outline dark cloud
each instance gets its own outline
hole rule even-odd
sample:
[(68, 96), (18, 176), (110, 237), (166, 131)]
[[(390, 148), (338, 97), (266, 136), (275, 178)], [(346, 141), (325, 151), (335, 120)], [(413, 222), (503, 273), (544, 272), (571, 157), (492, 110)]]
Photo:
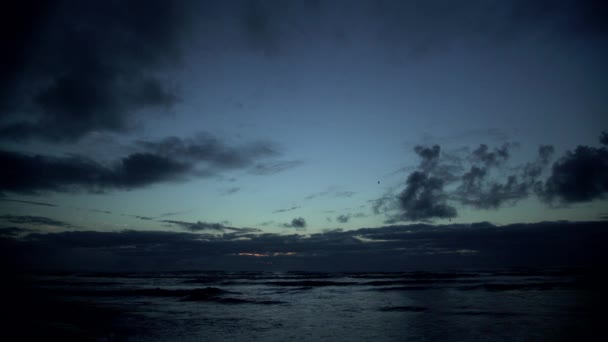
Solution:
[(155, 218), (144, 216), (134, 216), (134, 217), (139, 219), (141, 220), (150, 221), (148, 220), (152, 220)]
[(569, 151), (562, 157), (553, 164), (551, 174), (538, 192), (541, 198), (550, 203), (558, 201), (564, 204), (582, 202), (605, 198), (608, 194), (608, 149), (605, 147), (598, 148), (586, 146), (578, 146), (573, 152)]
[(70, 228), (74, 227), (74, 226), (65, 222), (52, 219), (46, 217), (36, 216), (22, 216), (6, 214), (4, 215), (0, 215), (0, 220), (11, 223), (15, 224), (36, 225), (45, 225), (61, 227)]
[(297, 230), (304, 230), (306, 227), (307, 226), (305, 218), (299, 217), (297, 218), (292, 219), (291, 223), (286, 223), (282, 224), (282, 227), (289, 228), (294, 228)]
[(162, 220), (161, 222), (173, 224), (191, 231), (197, 231), (208, 230), (221, 232), (224, 231), (224, 225), (217, 223), (209, 223), (200, 221), (192, 223), (193, 222), (188, 222), (172, 220)]
[(29, 204), (34, 205), (52, 207), (57, 207), (57, 205), (49, 203), (42, 202), (38, 202), (28, 201), (19, 200), (4, 198), (0, 198), (0, 201), (14, 202), (21, 203)]
[(605, 131), (601, 133), (600, 139), (600, 143), (603, 145), (608, 145), (608, 132), (605, 132)]
[(442, 151), (440, 145), (434, 145), (430, 147), (418, 145), (414, 147), (414, 151), (421, 159), (417, 169), (425, 174), (439, 178), (448, 183), (457, 180), (457, 173), (461, 171), (463, 161), (461, 157)]
[(367, 201), (372, 203), (372, 212), (376, 215), (396, 210), (398, 208), (398, 204), (394, 192), (391, 190), (389, 190), (380, 197), (376, 199)]
[(199, 221), (195, 222), (190, 222), (171, 220), (163, 220), (159, 222), (162, 222), (172, 224), (188, 230), (194, 232), (204, 231), (221, 232), (229, 232), (242, 234), (249, 233), (254, 233), (261, 232), (261, 230), (256, 228), (244, 228), (230, 227), (225, 225), (221, 223), (211, 223)]
[(347, 215), (343, 214), (336, 217), (336, 220), (341, 223), (347, 223), (350, 219), (350, 215)]
[[(451, 218), (457, 215), (455, 208), (448, 204), (448, 196), (443, 188), (447, 183), (452, 181), (454, 177), (451, 165), (445, 163), (441, 163), (441, 149), (439, 145), (435, 145), (431, 147), (419, 146), (415, 146), (414, 151), (421, 159), (418, 170), (410, 174), (406, 181), (406, 187), (396, 198), (400, 211), (399, 215), (393, 217), (393, 220), (425, 221), (435, 218)], [(373, 205), (374, 212), (379, 212), (380, 208), (395, 199), (382, 197), (384, 198)]]
[(543, 171), (549, 164), (554, 154), (555, 150), (553, 146), (547, 145), (541, 145), (538, 150), (538, 155), (537, 159), (533, 162), (526, 164), (524, 168), (522, 177), (530, 181), (534, 181), (541, 175)]
[(31, 229), (16, 227), (4, 227), (0, 228), (0, 238), (5, 237), (16, 237), (20, 235), (33, 232), (33, 230)]
[(186, 213), (189, 211), (179, 211), (177, 212), (170, 212), (162, 213), (158, 216), (161, 217), (167, 217), (174, 216)]
[(509, 148), (510, 150), (511, 145), (507, 143), (491, 151), (486, 144), (482, 144), (476, 149), (472, 152), (472, 156), (475, 161), (480, 162), (486, 167), (498, 167), (509, 159), (510, 155)]
[(350, 191), (339, 191), (334, 194), (335, 197), (346, 197), (348, 198), (353, 196), (357, 193), (356, 192)]
[[(485, 222), (470, 224), (439, 225), (419, 224), (359, 229), (350, 231), (332, 230), (308, 235), (252, 234), (240, 239), (232, 234), (205, 234), (184, 232), (142, 231), (100, 232), (85, 231), (39, 234), (34, 232), (14, 240), (8, 235), (0, 241), (0, 247), (6, 247), (9, 242), (11, 249), (0, 248), (4, 259), (20, 263), (20, 269), (28, 267), (59, 269), (85, 269), (89, 271), (104, 268), (108, 270), (124, 269), (145, 270), (173, 269), (200, 269), (201, 264), (210, 269), (286, 269), (344, 271), (350, 270), (397, 271), (436, 268), (489, 267), (493, 268), (518, 267), (587, 266), (605, 263), (608, 256), (602, 243), (607, 237), (606, 222), (547, 222), (498, 226)], [(272, 263), (256, 263), (240, 253), (260, 253), (274, 259)], [(285, 253), (292, 253), (288, 259)]]
[(249, 172), (256, 175), (270, 175), (285, 171), (299, 166), (304, 163), (301, 161), (277, 161), (279, 162), (259, 163), (252, 167)]
[(217, 138), (207, 134), (200, 133), (193, 138), (168, 137), (158, 141), (138, 141), (137, 145), (141, 147), (146, 151), (157, 155), (165, 157), (192, 163), (200, 163), (209, 168), (214, 169), (232, 169), (243, 168), (251, 166), (257, 161), (262, 158), (277, 156), (279, 153), (275, 145), (268, 142), (255, 142), (240, 146), (230, 146)]
[(308, 195), (303, 199), (309, 200), (312, 199), (319, 197), (330, 196), (332, 196), (337, 198), (344, 197), (346, 198), (354, 196), (357, 192), (349, 191), (339, 190), (339, 187), (335, 186), (331, 186), (326, 190)]
[(513, 204), (522, 199), (529, 197), (534, 190), (539, 186), (540, 182), (539, 178), (548, 165), (555, 149), (551, 146), (543, 145), (539, 146), (537, 159), (516, 168), (517, 172), (504, 176), (504, 180), (497, 179), (491, 176), (493, 169), (500, 168), (509, 160), (511, 144), (505, 144), (501, 147), (495, 149), (492, 153), (484, 144), (473, 152), (473, 162), (479, 162), (461, 176), (459, 186), (449, 197), (463, 204), (482, 209), (496, 209), (506, 204)]
[(14, 140), (41, 139), (55, 141), (74, 141), (94, 131), (126, 131), (132, 126), (132, 115), (145, 108), (166, 108), (176, 102), (178, 97), (162, 76), (163, 72), (170, 70), (179, 62), (181, 39), (189, 22), (186, 1), (169, 2), (161, 1), (96, 1), (84, 3), (76, 1), (34, 1), (30, 0), (13, 4), (2, 10), (7, 20), (3, 20), (3, 36), (8, 38), (1, 61), (3, 77), (0, 83), (0, 138)]
[[(102, 192), (109, 189), (129, 189), (138, 188), (161, 182), (180, 181), (193, 177), (206, 177), (215, 175), (221, 171), (250, 167), (258, 161), (278, 154), (270, 143), (256, 142), (242, 146), (230, 146), (214, 138), (202, 134), (193, 139), (183, 139), (172, 137), (157, 141), (139, 141), (135, 146), (142, 151), (131, 154), (112, 163), (102, 163), (80, 155), (72, 155), (61, 157), (38, 155), (29, 155), (21, 153), (0, 150), (0, 161), (2, 165), (11, 165), (11, 167), (0, 170), (0, 190), (18, 193), (34, 193), (40, 191), (67, 191), (83, 189), (93, 192)], [(42, 174), (39, 170), (46, 170)]]
[[(372, 208), (375, 214), (386, 213), (390, 216), (385, 222), (392, 223), (403, 221), (421, 221), (439, 218), (452, 218), (458, 214), (454, 203), (481, 209), (496, 209), (506, 204), (512, 205), (535, 194), (548, 203), (568, 204), (606, 198), (608, 191), (608, 148), (603, 147), (578, 146), (574, 151), (569, 151), (552, 165), (550, 174), (546, 180), (542, 179), (544, 171), (549, 167), (555, 151), (554, 146), (546, 145), (539, 146), (536, 160), (513, 167), (508, 166), (511, 150), (516, 145), (508, 143), (494, 149), (482, 144), (468, 155), (457, 157), (452, 156), (452, 160), (446, 160), (438, 144), (432, 147), (416, 146), (414, 150), (421, 160), (417, 170), (411, 173), (406, 180), (405, 189), (396, 197), (390, 192), (373, 202)], [(601, 133), (600, 142), (605, 139), (605, 133)], [(395, 202), (399, 205), (395, 214)], [(465, 163), (469, 164), (467, 168), (463, 167)]]
[(292, 206), (294, 207), (279, 209), (272, 212), (274, 213), (281, 213), (295, 210), (300, 208), (300, 206)]
[(428, 172), (436, 168), (439, 161), (440, 153), (440, 145), (435, 145), (431, 147), (427, 147), (418, 145), (414, 149), (415, 153), (421, 158), (421, 160), (419, 168), (423, 171)]
[(239, 187), (233, 187), (225, 190), (222, 194), (225, 195), (229, 195), (234, 194), (240, 191), (242, 189)]
[(89, 209), (89, 211), (94, 212), (108, 214), (112, 214), (110, 213), (112, 212), (108, 211), (93, 209)]
[(435, 219), (449, 219), (457, 216), (456, 203), (480, 209), (496, 209), (506, 204), (512, 205), (538, 191), (542, 186), (541, 174), (549, 166), (554, 150), (553, 146), (544, 145), (540, 146), (536, 160), (514, 167), (508, 166), (512, 148), (518, 145), (511, 143), (506, 143), (501, 146), (493, 149), (483, 143), (470, 152), (464, 151), (457, 153), (444, 153), (438, 144), (431, 147), (417, 146), (413, 150), (421, 159), (417, 169), (409, 174), (406, 180), (405, 189), (397, 196), (390, 190), (381, 197), (371, 202), (374, 214), (388, 214), (385, 223), (395, 223), (403, 221), (427, 221)]
[(342, 214), (336, 217), (336, 220), (341, 223), (345, 223), (349, 222), (351, 218), (360, 218), (365, 217), (367, 216), (363, 213), (359, 212), (360, 213), (350, 214)]
[(416, 171), (408, 176), (406, 183), (406, 187), (398, 197), (402, 212), (402, 219), (412, 221), (427, 220), (435, 218), (449, 218), (456, 217), (457, 213), (455, 208), (447, 203), (448, 197), (444, 190), (445, 182), (441, 179), (433, 176), (429, 176), (425, 173)]
[[(136, 153), (122, 159), (112, 165), (104, 165), (82, 156), (75, 155), (63, 157), (56, 157), (40, 155), (30, 155), (14, 152), (0, 151), (0, 160), (2, 164), (12, 166), (0, 169), (0, 191), (6, 191), (18, 193), (35, 193), (41, 191), (67, 191), (83, 189), (93, 192), (101, 192), (107, 189), (130, 189), (144, 186), (159, 182), (182, 179), (193, 169), (192, 165), (173, 160), (169, 158), (147, 153)], [(44, 173), (39, 171), (44, 169)]]

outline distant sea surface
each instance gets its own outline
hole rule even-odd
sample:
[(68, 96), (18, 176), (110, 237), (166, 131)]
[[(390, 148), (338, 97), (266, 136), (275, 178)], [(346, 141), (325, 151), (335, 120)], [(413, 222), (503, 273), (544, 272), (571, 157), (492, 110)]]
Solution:
[(603, 298), (594, 276), (580, 270), (551, 270), (491, 270), (432, 272), (365, 273), (255, 272), (221, 272), (199, 271), (156, 273), (54, 273), (27, 275), (19, 289), (7, 287), (3, 292), (4, 303), (10, 303), (2, 333), (15, 337), (43, 336), (85, 340), (112, 341), (487, 341), (547, 341), (592, 340), (601, 337), (598, 329), (607, 316), (599, 304)]

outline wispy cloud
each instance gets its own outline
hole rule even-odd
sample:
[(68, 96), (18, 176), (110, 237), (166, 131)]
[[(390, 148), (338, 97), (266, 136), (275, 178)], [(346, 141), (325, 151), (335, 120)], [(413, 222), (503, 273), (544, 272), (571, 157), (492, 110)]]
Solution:
[(282, 172), (290, 169), (295, 168), (303, 164), (303, 162), (295, 160), (293, 161), (282, 161), (263, 163), (259, 163), (253, 166), (249, 171), (251, 174), (260, 175), (270, 175)]
[(342, 197), (346, 197), (346, 198), (354, 196), (357, 192), (350, 191), (340, 190), (340, 188), (335, 186), (331, 186), (326, 189), (326, 190), (314, 193), (308, 195), (303, 199), (309, 200), (320, 197), (324, 197), (328, 196), (338, 198)]
[(163, 220), (159, 222), (162, 222), (172, 224), (188, 230), (194, 232), (204, 231), (221, 232), (246, 233), (257, 233), (262, 231), (257, 228), (243, 228), (233, 227), (227, 226), (222, 223), (212, 223), (199, 221), (195, 222), (191, 222), (171, 220)]
[(49, 203), (43, 202), (26, 201), (13, 199), (7, 198), (2, 198), (0, 195), (0, 201), (14, 202), (19, 203), (29, 204), (34, 205), (52, 207), (57, 207), (57, 205)]
[(39, 216), (23, 216), (6, 214), (0, 216), (0, 220), (11, 223), (18, 224), (33, 225), (40, 226), (40, 225), (61, 227), (68, 228), (74, 228), (75, 226), (65, 222), (45, 217)]
[(280, 209), (274, 210), (273, 213), (282, 213), (291, 211), (296, 210), (302, 207), (298, 206), (292, 206), (294, 207)]

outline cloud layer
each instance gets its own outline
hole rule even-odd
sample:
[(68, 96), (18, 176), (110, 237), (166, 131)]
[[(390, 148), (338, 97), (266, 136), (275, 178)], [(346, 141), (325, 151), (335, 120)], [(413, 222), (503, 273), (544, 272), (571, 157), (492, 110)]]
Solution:
[[(600, 244), (607, 239), (606, 222), (548, 222), (499, 226), (483, 222), (472, 224), (438, 225), (420, 224), (360, 229), (351, 231), (336, 230), (309, 235), (249, 234), (208, 234), (181, 232), (143, 231), (97, 232), (93, 231), (75, 231), (43, 234), (31, 233), (20, 238), (10, 238), (15, 234), (25, 232), (8, 229), (0, 241), (0, 253), (3, 260), (18, 263), (13, 267), (31, 267), (59, 269), (113, 270), (134, 268), (138, 270), (185, 269), (285, 269), (344, 271), (352, 270), (395, 271), (452, 267), (510, 267), (519, 266), (534, 267), (602, 265), (607, 260), (606, 249)], [(254, 255), (267, 255), (271, 263), (260, 263)]]

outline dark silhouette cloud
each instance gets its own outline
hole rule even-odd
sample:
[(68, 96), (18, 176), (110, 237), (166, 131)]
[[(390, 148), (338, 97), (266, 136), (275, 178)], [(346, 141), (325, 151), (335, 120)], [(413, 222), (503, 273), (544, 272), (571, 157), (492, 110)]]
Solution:
[(608, 132), (605, 132), (605, 131), (601, 133), (600, 139), (600, 143), (603, 145), (608, 145)]
[(448, 197), (444, 190), (445, 182), (441, 179), (418, 171), (409, 175), (406, 183), (406, 187), (398, 197), (401, 208), (403, 210), (402, 219), (414, 221), (427, 220), (434, 218), (450, 218), (458, 216), (455, 208), (447, 203)]
[(186, 162), (197, 162), (204, 163), (211, 168), (228, 169), (244, 168), (252, 165), (261, 158), (276, 156), (279, 154), (275, 145), (269, 142), (255, 142), (241, 146), (230, 146), (217, 138), (207, 134), (200, 133), (193, 138), (181, 138), (173, 136), (165, 138), (159, 141), (138, 141), (137, 145), (141, 147), (146, 151), (160, 156), (169, 157)]
[(530, 181), (534, 181), (541, 175), (543, 171), (549, 164), (554, 154), (555, 150), (553, 146), (547, 145), (541, 145), (538, 150), (538, 157), (534, 162), (528, 163), (524, 166), (523, 174), (523, 178)]
[(329, 196), (335, 197), (337, 198), (344, 197), (346, 198), (354, 196), (357, 193), (352, 191), (339, 190), (339, 187), (335, 186), (331, 186), (326, 190), (322, 191), (308, 195), (303, 199), (310, 200), (318, 197)]
[(398, 208), (398, 204), (396, 200), (396, 197), (392, 190), (388, 191), (378, 198), (373, 200), (368, 200), (368, 202), (372, 203), (372, 212), (376, 215), (392, 211)]
[(57, 205), (49, 203), (41, 202), (27, 201), (4, 198), (1, 198), (0, 196), (0, 201), (14, 202), (21, 203), (29, 204), (34, 205), (52, 207), (57, 207)]
[(89, 209), (89, 211), (94, 212), (108, 214), (113, 214), (109, 211), (100, 210), (94, 209)]
[(516, 168), (517, 172), (506, 175), (504, 181), (491, 177), (492, 169), (499, 168), (508, 161), (510, 144), (504, 144), (501, 148), (497, 148), (492, 152), (488, 152), (488, 148), (484, 145), (472, 152), (473, 156), (479, 163), (473, 166), (460, 177), (460, 185), (449, 197), (463, 204), (482, 209), (496, 209), (506, 204), (513, 204), (522, 199), (529, 197), (541, 183), (539, 179), (542, 173), (548, 166), (554, 151), (553, 146), (543, 145), (539, 146), (537, 159)]
[(351, 218), (360, 218), (365, 217), (367, 216), (363, 213), (359, 212), (359, 213), (352, 214), (350, 213), (346, 214), (342, 214), (336, 217), (336, 220), (341, 223), (345, 223), (349, 222)]
[(45, 225), (61, 227), (70, 228), (75, 227), (68, 223), (40, 216), (22, 216), (6, 214), (4, 215), (0, 215), (0, 220), (11, 223), (15, 224), (36, 225)]
[(272, 212), (274, 213), (281, 213), (295, 210), (300, 208), (300, 206), (292, 206), (294, 207), (279, 209)]
[(290, 228), (294, 228), (297, 230), (303, 230), (305, 229), (307, 225), (305, 219), (301, 217), (297, 217), (299, 218), (295, 218), (290, 222), (292, 223), (286, 223), (282, 224), (282, 227)]
[(10, 233), (0, 240), (0, 245), (2, 254), (6, 259), (21, 263), (21, 267), (64, 269), (77, 268), (91, 271), (101, 267), (108, 269), (131, 267), (141, 270), (200, 268), (202, 263), (209, 269), (220, 266), (224, 269), (263, 268), (273, 269), (267, 264), (253, 264), (247, 253), (258, 253), (274, 259), (278, 268), (314, 270), (403, 270), (451, 267), (482, 267), (585, 266), (604, 263), (608, 256), (601, 242), (607, 239), (606, 222), (547, 222), (498, 226), (485, 222), (470, 224), (439, 225), (419, 224), (359, 229), (350, 231), (334, 230), (309, 235), (251, 234), (245, 239), (236, 239), (234, 234), (205, 234), (185, 232), (147, 231), (126, 231), (112, 232), (78, 231), (45, 234), (33, 233), (12, 240)]
[(172, 220), (163, 220), (160, 222), (170, 223), (192, 231), (197, 231), (208, 230), (221, 232), (224, 231), (224, 225), (217, 223), (209, 223), (200, 221), (192, 223), (193, 222), (188, 222)]
[(578, 146), (573, 152), (569, 151), (562, 157), (554, 163), (550, 175), (542, 188), (538, 191), (541, 198), (550, 203), (558, 201), (564, 204), (582, 202), (605, 198), (608, 194), (608, 149), (605, 147), (598, 148), (586, 146)]
[[(510, 150), (515, 144), (504, 144), (500, 147), (492, 149), (482, 144), (468, 155), (445, 160), (440, 147), (436, 145), (432, 147), (415, 146), (414, 152), (422, 159), (417, 170), (411, 173), (406, 180), (405, 189), (396, 197), (390, 191), (372, 203), (372, 209), (375, 214), (388, 213), (387, 223), (394, 223), (402, 221), (421, 221), (457, 217), (456, 203), (480, 209), (496, 209), (506, 204), (512, 205), (521, 200), (535, 194), (548, 203), (568, 204), (606, 198), (608, 191), (608, 148), (603, 147), (578, 146), (574, 151), (569, 151), (552, 165), (550, 175), (543, 181), (543, 172), (549, 167), (555, 151), (554, 147), (549, 145), (540, 145), (536, 160), (513, 167), (506, 166), (510, 156)], [(602, 132), (599, 142), (604, 143), (606, 133)], [(462, 168), (466, 163), (470, 165), (466, 168)], [(395, 203), (399, 204), (395, 213)]]
[[(109, 189), (129, 189), (138, 188), (161, 182), (186, 180), (191, 177), (206, 177), (215, 175), (220, 171), (248, 168), (260, 160), (274, 156), (278, 153), (270, 143), (256, 142), (242, 146), (230, 146), (214, 138), (204, 135), (200, 135), (193, 139), (183, 139), (172, 137), (157, 141), (139, 141), (135, 146), (142, 151), (133, 153), (112, 163), (101, 163), (84, 156), (72, 155), (60, 157), (40, 155), (28, 155), (23, 153), (0, 150), (0, 162), (11, 167), (0, 170), (0, 190), (18, 193), (35, 193), (41, 191), (67, 191), (83, 189), (93, 192), (102, 192)], [(45, 169), (44, 173), (38, 172)]]
[(134, 216), (134, 217), (139, 219), (141, 220), (150, 221), (148, 220), (152, 220), (155, 218), (144, 216), (136, 216), (138, 215)]
[(230, 227), (225, 225), (221, 223), (211, 223), (199, 221), (195, 222), (190, 222), (171, 220), (163, 220), (159, 222), (162, 222), (172, 224), (188, 230), (193, 232), (204, 231), (227, 232), (237, 233), (241, 234), (248, 233), (254, 233), (261, 232), (261, 230), (256, 228), (244, 228)]
[[(20, 193), (35, 193), (41, 191), (67, 191), (85, 189), (91, 192), (101, 192), (107, 189), (128, 189), (140, 187), (163, 181), (176, 180), (184, 177), (193, 169), (192, 165), (173, 160), (165, 157), (147, 153), (136, 153), (122, 159), (112, 165), (104, 165), (82, 156), (75, 155), (63, 157), (57, 157), (38, 155), (32, 156), (15, 152), (0, 151), (0, 160), (3, 165), (11, 165), (11, 167), (0, 170), (0, 191), (6, 191)], [(44, 173), (38, 172), (45, 169)]]
[(251, 168), (249, 172), (256, 175), (270, 175), (285, 171), (299, 166), (304, 162), (295, 160), (293, 161), (281, 161), (265, 163), (259, 163), (255, 165)]
[(174, 216), (186, 213), (189, 211), (178, 211), (176, 212), (170, 212), (162, 213), (158, 216), (161, 217), (167, 217)]
[(485, 167), (495, 167), (499, 166), (508, 160), (510, 156), (509, 150), (511, 145), (507, 143), (500, 147), (490, 151), (487, 145), (482, 144), (476, 149), (472, 152), (472, 156), (474, 161), (478, 161), (482, 163)]
[(350, 191), (339, 191), (334, 194), (334, 197), (346, 197), (348, 198), (353, 196), (357, 193), (356, 192)]
[(534, 161), (512, 167), (508, 165), (514, 143), (506, 143), (501, 146), (493, 149), (483, 143), (470, 152), (464, 150), (459, 153), (444, 153), (438, 144), (431, 147), (416, 146), (413, 151), (422, 159), (415, 171), (411, 172), (406, 179), (405, 188), (396, 196), (393, 190), (389, 190), (381, 197), (372, 201), (372, 210), (374, 214), (388, 214), (385, 223), (395, 223), (403, 221), (429, 221), (435, 219), (449, 219), (457, 216), (456, 204), (469, 206), (479, 209), (496, 209), (504, 205), (511, 205), (538, 192), (542, 187), (542, 173), (548, 167), (555, 149), (548, 145), (541, 145), (538, 150), (538, 155)]
[(0, 238), (5, 237), (15, 237), (19, 235), (33, 232), (33, 230), (31, 229), (16, 227), (4, 227), (0, 228)]
[(343, 214), (336, 217), (336, 220), (341, 223), (347, 223), (350, 219), (350, 215), (347, 215)]
[(132, 126), (131, 117), (140, 110), (148, 108), (168, 108), (179, 98), (162, 77), (163, 72), (171, 69), (181, 60), (180, 44), (188, 23), (188, 2), (141, 1), (96, 1), (85, 3), (74, 1), (28, 1), (7, 6), (3, 11), (7, 24), (2, 26), (8, 45), (3, 46), (0, 94), (0, 138), (14, 140), (41, 139), (53, 141), (74, 141), (94, 131), (126, 131)]
[(231, 195), (236, 193), (240, 191), (242, 189), (239, 187), (232, 187), (227, 189), (221, 194), (226, 195)]
[(432, 147), (428, 147), (417, 145), (414, 149), (415, 153), (421, 158), (421, 160), (419, 168), (423, 171), (428, 172), (437, 167), (439, 161), (440, 153), (440, 145), (433, 145)]

